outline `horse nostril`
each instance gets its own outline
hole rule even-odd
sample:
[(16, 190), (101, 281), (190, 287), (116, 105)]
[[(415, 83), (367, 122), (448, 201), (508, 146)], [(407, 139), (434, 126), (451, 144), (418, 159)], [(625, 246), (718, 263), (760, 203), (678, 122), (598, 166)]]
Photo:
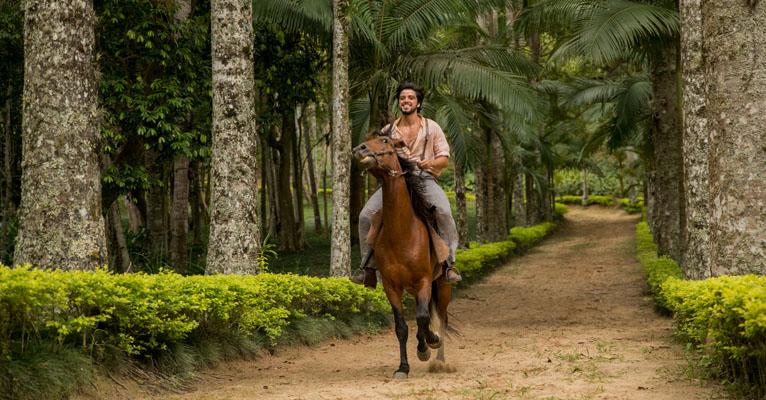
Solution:
[(365, 144), (361, 144), (358, 148), (361, 150), (366, 149), (366, 145)]

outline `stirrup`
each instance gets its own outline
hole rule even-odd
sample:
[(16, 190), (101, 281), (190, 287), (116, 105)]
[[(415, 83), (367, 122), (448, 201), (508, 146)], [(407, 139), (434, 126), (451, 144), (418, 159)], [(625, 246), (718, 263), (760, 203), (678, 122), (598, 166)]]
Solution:
[(455, 270), (453, 265), (448, 262), (445, 262), (445, 278), (446, 282), (451, 283), (456, 283), (461, 281), (462, 280), (462, 276)]

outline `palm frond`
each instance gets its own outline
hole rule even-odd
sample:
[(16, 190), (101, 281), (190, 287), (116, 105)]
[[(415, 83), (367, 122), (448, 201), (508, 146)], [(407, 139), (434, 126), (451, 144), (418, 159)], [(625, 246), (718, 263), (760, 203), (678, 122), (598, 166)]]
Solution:
[(577, 22), (573, 36), (552, 55), (551, 59), (559, 59), (578, 56), (599, 65), (608, 64), (617, 60), (623, 59), (638, 46), (663, 38), (668, 39), (678, 36), (679, 27), (677, 14), (672, 10), (647, 4), (623, 0), (611, 0), (603, 2), (595, 8), (591, 14)]
[(390, 48), (398, 48), (410, 44), (419, 42), (427, 38), (437, 29), (465, 19), (467, 10), (464, 6), (463, 2), (454, 0), (405, 0), (400, 2), (394, 7), (390, 7), (390, 13), (384, 21), (384, 31), (385, 41)]
[(559, 30), (563, 27), (573, 27), (579, 24), (583, 20), (589, 18), (603, 0), (544, 0), (530, 7), (524, 9), (517, 19), (515, 26), (518, 32), (528, 34), (533, 32), (550, 31), (555, 31)]
[(575, 108), (600, 103), (605, 103), (612, 102), (619, 95), (625, 91), (624, 85), (618, 82), (603, 80), (578, 80), (575, 84), (575, 90), (564, 100), (564, 106), (570, 108)]
[(316, 34), (327, 39), (331, 38), (332, 26), (332, 0), (259, 0), (253, 2), (253, 18), (254, 22), (272, 23), (276, 24), (288, 32), (303, 32)]

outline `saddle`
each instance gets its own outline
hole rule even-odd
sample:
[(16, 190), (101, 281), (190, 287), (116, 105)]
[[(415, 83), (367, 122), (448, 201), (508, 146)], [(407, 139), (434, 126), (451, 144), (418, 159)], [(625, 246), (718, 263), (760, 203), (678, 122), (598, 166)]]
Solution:
[[(438, 233), (432, 217), (424, 221), (428, 229), (430, 240), (430, 250), (432, 254), (435, 254), (439, 267), (449, 258), (449, 248), (447, 244)], [(373, 214), (371, 221), (371, 226), (366, 238), (367, 244), (372, 247), (381, 230), (383, 223), (381, 210)], [(437, 280), (443, 273), (443, 268), (434, 268), (433, 276), (433, 280)]]

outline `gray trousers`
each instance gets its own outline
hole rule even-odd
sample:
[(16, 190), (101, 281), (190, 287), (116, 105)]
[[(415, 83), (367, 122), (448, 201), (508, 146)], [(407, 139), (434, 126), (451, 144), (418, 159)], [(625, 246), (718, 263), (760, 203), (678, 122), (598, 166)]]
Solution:
[[(437, 183), (435, 179), (429, 177), (424, 179), (425, 191), (424, 189), (423, 197), (427, 203), (436, 207), (434, 213), (440, 234), (447, 244), (449, 248), (449, 258), (452, 264), (455, 262), (455, 254), (458, 244), (458, 235), (456, 225), (453, 218), (449, 201), (445, 193)], [(372, 216), (382, 208), (382, 192), (380, 187), (369, 199), (359, 215), (359, 229), (360, 251), (363, 263), (366, 256), (370, 248), (366, 241), (367, 235), (371, 225)], [(374, 256), (368, 265), (370, 267), (374, 267)]]

